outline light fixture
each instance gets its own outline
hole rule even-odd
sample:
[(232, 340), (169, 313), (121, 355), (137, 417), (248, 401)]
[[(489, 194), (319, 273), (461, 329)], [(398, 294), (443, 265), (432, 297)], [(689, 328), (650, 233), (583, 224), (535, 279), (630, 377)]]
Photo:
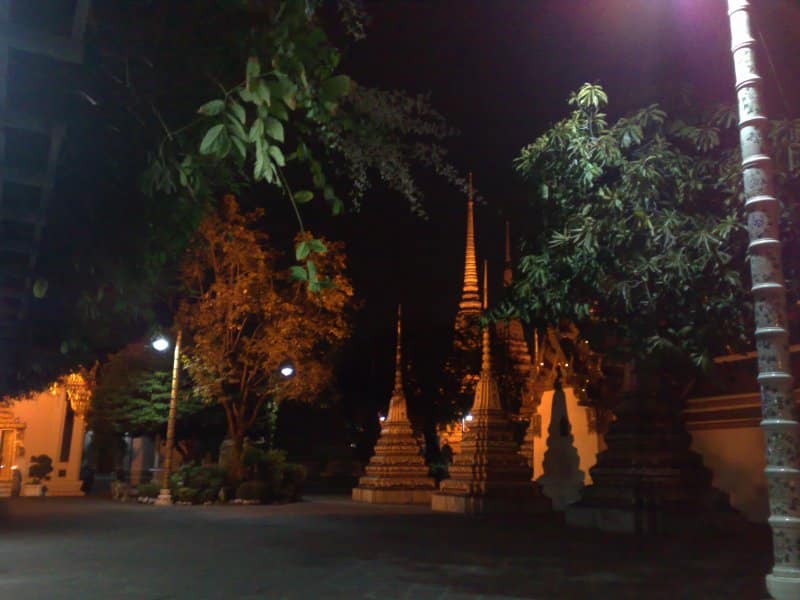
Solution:
[(294, 375), (294, 368), (291, 363), (285, 363), (280, 367), (279, 372), (284, 378), (288, 378)]
[(472, 417), (474, 416), (470, 413), (464, 417), (464, 419), (467, 422), (472, 422), (474, 417)]
[(152, 341), (151, 345), (155, 350), (159, 352), (163, 352), (169, 348), (170, 344), (168, 340), (162, 334)]

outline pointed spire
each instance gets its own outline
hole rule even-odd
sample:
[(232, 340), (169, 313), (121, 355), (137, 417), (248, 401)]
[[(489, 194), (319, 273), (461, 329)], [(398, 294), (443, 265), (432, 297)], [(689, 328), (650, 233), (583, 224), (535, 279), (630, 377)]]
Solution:
[[(482, 337), (482, 353), (481, 378), (487, 377), (491, 377), (490, 335), (488, 324), (483, 328)], [(485, 312), (488, 308), (488, 261), (484, 261), (483, 302), (483, 309)]]
[(467, 220), (464, 277), (461, 300), (459, 307), (460, 312), (475, 313), (480, 312), (480, 302), (476, 259), (474, 226), (473, 205), (473, 195), (472, 174), (470, 171), (469, 176), (469, 189), (467, 207)]
[(401, 304), (398, 304), (397, 315), (397, 327), (396, 350), (395, 373), (395, 389), (402, 390), (403, 386), (402, 373), (402, 308)]
[(512, 262), (511, 257), (510, 227), (510, 221), (505, 221), (505, 256), (504, 263), (503, 282), (505, 287), (510, 286), (513, 278)]
[(407, 404), (403, 389), (402, 368), (402, 320), (401, 305), (398, 305), (397, 332), (395, 370), (395, 376), (394, 387), (390, 401), (386, 423), (394, 423), (408, 420), (407, 413)]

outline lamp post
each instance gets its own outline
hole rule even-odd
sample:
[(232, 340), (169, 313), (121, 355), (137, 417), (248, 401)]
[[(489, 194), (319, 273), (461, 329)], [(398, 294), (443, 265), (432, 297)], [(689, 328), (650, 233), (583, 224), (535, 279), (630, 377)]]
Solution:
[(793, 396), (793, 379), (790, 366), (785, 288), (781, 257), (780, 226), (780, 205), (775, 195), (772, 161), (767, 146), (769, 124), (763, 107), (762, 82), (757, 69), (755, 50), (756, 42), (752, 35), (750, 22), (751, 8), (748, 0), (728, 0), (732, 54), (735, 71), (745, 205), (747, 216), (752, 287), (755, 309), (755, 335), (758, 364), (758, 379), (761, 390), (762, 426), (765, 440), (766, 468), (770, 508), (769, 522), (773, 532), (774, 560), (773, 572), (766, 577), (768, 592), (777, 600), (800, 599), (800, 511), (797, 506), (800, 489), (800, 420)]
[[(171, 473), (174, 443), (177, 397), (177, 393), (179, 381), (179, 364), (182, 333), (178, 330), (175, 341), (173, 357), (173, 365), (169, 411), (168, 414), (164, 469), (162, 473), (161, 489), (155, 503), (159, 505), (171, 505), (172, 501), (169, 485), (169, 477)], [(151, 343), (157, 351), (164, 352), (169, 346), (169, 341), (161, 336)]]

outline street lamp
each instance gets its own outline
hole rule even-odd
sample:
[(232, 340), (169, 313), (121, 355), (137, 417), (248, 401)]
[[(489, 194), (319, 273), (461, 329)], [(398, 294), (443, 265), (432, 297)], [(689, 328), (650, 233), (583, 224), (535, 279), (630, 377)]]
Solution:
[[(174, 450), (174, 441), (178, 383), (179, 385), (179, 365), (181, 341), (182, 337), (180, 329), (178, 330), (175, 341), (174, 350), (170, 401), (167, 425), (167, 431), (164, 468), (162, 472), (161, 490), (155, 503), (159, 505), (168, 505), (173, 504), (169, 487), (169, 477), (172, 465), (172, 457)], [(159, 336), (152, 343), (153, 348), (161, 353), (167, 350), (170, 342), (163, 336)]]

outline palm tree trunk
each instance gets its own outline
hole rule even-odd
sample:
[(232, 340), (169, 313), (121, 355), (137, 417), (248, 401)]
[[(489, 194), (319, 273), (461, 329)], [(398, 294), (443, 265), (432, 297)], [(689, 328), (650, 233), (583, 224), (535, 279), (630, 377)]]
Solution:
[(775, 196), (771, 159), (767, 151), (768, 123), (762, 104), (762, 82), (757, 71), (755, 48), (756, 43), (751, 33), (750, 18), (751, 7), (748, 0), (728, 0), (728, 4), (739, 111), (739, 123), (745, 203), (750, 241), (749, 249), (756, 324), (755, 334), (762, 405), (762, 426), (766, 443), (766, 475), (768, 484), (775, 562), (772, 573), (767, 576), (767, 586), (772, 597), (779, 600), (800, 598), (800, 482), (800, 418), (793, 397), (793, 379), (790, 372), (786, 301), (781, 255), (780, 231), (780, 205)]

